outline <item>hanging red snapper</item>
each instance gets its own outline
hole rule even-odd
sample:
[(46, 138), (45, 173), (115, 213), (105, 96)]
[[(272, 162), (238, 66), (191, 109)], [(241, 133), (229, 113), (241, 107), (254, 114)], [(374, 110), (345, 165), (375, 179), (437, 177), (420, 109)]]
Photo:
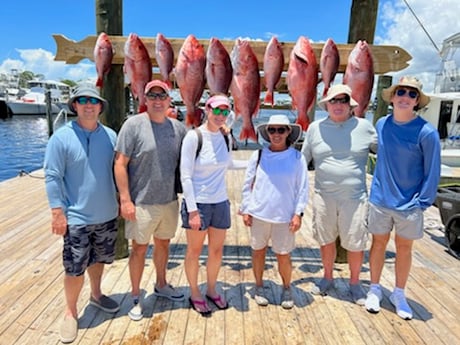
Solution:
[(124, 47), (124, 52), (125, 56), (124, 61), (124, 72), (129, 78), (131, 89), (134, 99), (137, 99), (139, 104), (138, 111), (140, 113), (146, 111), (146, 101), (144, 91), (145, 86), (152, 78), (152, 66), (149, 54), (142, 40), (134, 33), (130, 33)]
[(364, 117), (370, 100), (374, 81), (374, 72), (372, 55), (369, 47), (366, 41), (359, 40), (349, 55), (346, 69), (343, 80), (343, 83), (348, 85), (352, 91), (352, 98), (357, 101), (359, 105), (354, 108), (354, 114), (359, 117)]
[(264, 83), (267, 90), (264, 100), (264, 103), (269, 104), (273, 107), (274, 103), (274, 90), (280, 79), (284, 66), (284, 57), (282, 47), (276, 37), (272, 37), (266, 47), (264, 55), (263, 67), (264, 73)]
[(310, 120), (307, 113), (313, 110), (316, 100), (318, 77), (318, 67), (315, 54), (309, 40), (301, 35), (298, 39), (291, 52), (287, 75), (286, 79), (290, 95), (292, 99), (292, 108), (297, 110), (297, 123), (302, 126), (303, 131), (307, 130)]
[(203, 45), (199, 43), (195, 36), (189, 35), (184, 41), (180, 49), (178, 57), (174, 71), (176, 79), (180, 92), (182, 100), (186, 107), (186, 126), (200, 126), (202, 111), (198, 108), (198, 104), (203, 93), (205, 85), (205, 72), (206, 58)]
[(339, 52), (335, 43), (332, 39), (329, 38), (324, 45), (321, 54), (320, 61), (320, 65), (321, 79), (324, 85), (323, 98), (327, 93), (334, 79), (339, 67), (340, 59)]
[(96, 67), (97, 77), (96, 86), (102, 88), (103, 86), (104, 77), (107, 75), (110, 70), (113, 58), (114, 52), (112, 44), (107, 34), (103, 32), (101, 32), (98, 37), (94, 49), (94, 59)]
[(206, 66), (205, 70), (206, 74), (206, 80), (211, 94), (220, 93), (227, 94), (229, 89), (232, 78), (232, 67), (230, 57), (226, 49), (218, 39), (214, 37), (210, 39), (206, 57)]
[(250, 45), (249, 41), (237, 39), (231, 53), (231, 59), (233, 71), (233, 77), (230, 89), (234, 102), (234, 109), (236, 116), (242, 116), (243, 121), (240, 136), (240, 140), (251, 139), (257, 142), (257, 138), (252, 121), (252, 117), (257, 115), (260, 104), (260, 76), (257, 58)]
[(173, 69), (174, 59), (174, 52), (170, 42), (167, 38), (166, 39), (162, 33), (158, 33), (156, 37), (155, 44), (155, 55), (162, 79), (171, 88), (172, 84), (170, 80), (170, 74)]

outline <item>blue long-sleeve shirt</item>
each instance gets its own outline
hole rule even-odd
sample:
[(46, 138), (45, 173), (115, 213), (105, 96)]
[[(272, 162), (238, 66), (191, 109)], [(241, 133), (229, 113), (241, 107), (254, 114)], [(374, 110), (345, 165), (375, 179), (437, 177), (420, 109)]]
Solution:
[(432, 205), (436, 197), (440, 174), (440, 139), (437, 131), (430, 123), (418, 116), (406, 123), (396, 123), (392, 114), (380, 119), (376, 124), (376, 128), (378, 136), (378, 150), (377, 161), (371, 188), (369, 201), (379, 206), (400, 211), (410, 210), (416, 208), (424, 210)]
[(100, 124), (94, 131), (88, 131), (79, 126), (76, 121), (72, 121), (58, 130), (51, 136), (46, 149), (44, 164), (46, 189), (50, 208), (63, 208), (69, 225), (80, 225), (101, 224), (117, 217), (118, 207), (116, 196), (116, 189), (113, 176), (114, 147), (116, 140), (116, 133), (111, 129)]

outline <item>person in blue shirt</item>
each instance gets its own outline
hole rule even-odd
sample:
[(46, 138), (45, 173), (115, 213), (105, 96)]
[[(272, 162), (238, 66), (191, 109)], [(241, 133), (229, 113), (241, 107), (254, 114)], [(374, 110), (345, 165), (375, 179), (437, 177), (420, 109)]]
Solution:
[(101, 289), (101, 281), (104, 265), (114, 262), (117, 231), (118, 204), (113, 174), (114, 148), (116, 140), (116, 132), (98, 122), (100, 113), (108, 106), (107, 102), (92, 85), (80, 85), (75, 90), (68, 103), (70, 110), (77, 114), (77, 119), (66, 124), (51, 136), (46, 149), (44, 164), (46, 189), (51, 210), (51, 222), (52, 232), (63, 237), (63, 265), (65, 270), (64, 289), (66, 304), (65, 314), (60, 327), (60, 340), (64, 343), (71, 343), (77, 338), (78, 322), (77, 302), (84, 283), (84, 274), (87, 270), (91, 284), (90, 304), (106, 312), (115, 313), (120, 309), (116, 301), (102, 294)]
[(422, 92), (422, 84), (415, 77), (405, 76), (400, 79), (398, 83), (382, 91), (383, 100), (392, 104), (394, 112), (376, 122), (378, 138), (378, 154), (369, 199), (370, 204), (368, 221), (369, 231), (372, 235), (372, 243), (369, 260), (370, 264), (371, 286), (364, 306), (371, 313), (379, 313), (382, 293), (379, 283), (385, 260), (385, 252), (393, 227), (395, 231), (394, 239), (396, 248), (395, 269), (395, 287), (390, 297), (390, 301), (395, 307), (397, 315), (406, 320), (412, 319), (413, 314), (404, 293), (411, 266), (413, 241), (423, 237), (423, 211), (432, 205), (436, 197), (440, 174), (440, 141), (437, 129), (421, 117), (417, 116), (416, 111), (429, 104), (430, 98)]

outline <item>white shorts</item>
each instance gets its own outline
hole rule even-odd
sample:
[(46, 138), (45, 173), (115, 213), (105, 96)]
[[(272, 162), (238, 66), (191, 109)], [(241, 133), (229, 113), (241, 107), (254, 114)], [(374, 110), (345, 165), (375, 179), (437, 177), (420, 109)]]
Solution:
[(251, 236), (251, 248), (254, 250), (259, 250), (268, 246), (270, 240), (271, 240), (273, 253), (284, 255), (289, 254), (295, 247), (295, 233), (289, 232), (289, 223), (271, 223), (252, 217)]
[(362, 251), (366, 249), (368, 237), (367, 225), (368, 213), (368, 203), (367, 198), (360, 200), (350, 199), (342, 200), (338, 200), (332, 197), (328, 197), (315, 192), (312, 199), (313, 211), (312, 226), (313, 236), (321, 246), (329, 244), (336, 241), (337, 237), (340, 237), (341, 246), (348, 251)]
[(164, 239), (162, 240), (172, 239), (175, 235), (178, 223), (179, 207), (178, 200), (176, 200), (164, 205), (136, 205), (136, 221), (126, 221), (125, 232), (125, 238), (134, 240), (139, 244), (148, 244), (152, 236), (158, 239)]

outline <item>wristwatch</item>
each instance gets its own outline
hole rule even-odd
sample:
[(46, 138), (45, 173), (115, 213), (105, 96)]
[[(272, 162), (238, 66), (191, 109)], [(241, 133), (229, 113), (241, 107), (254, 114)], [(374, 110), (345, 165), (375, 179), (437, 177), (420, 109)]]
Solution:
[(298, 217), (303, 217), (304, 215), (304, 213), (302, 212), (296, 215), (300, 216)]

